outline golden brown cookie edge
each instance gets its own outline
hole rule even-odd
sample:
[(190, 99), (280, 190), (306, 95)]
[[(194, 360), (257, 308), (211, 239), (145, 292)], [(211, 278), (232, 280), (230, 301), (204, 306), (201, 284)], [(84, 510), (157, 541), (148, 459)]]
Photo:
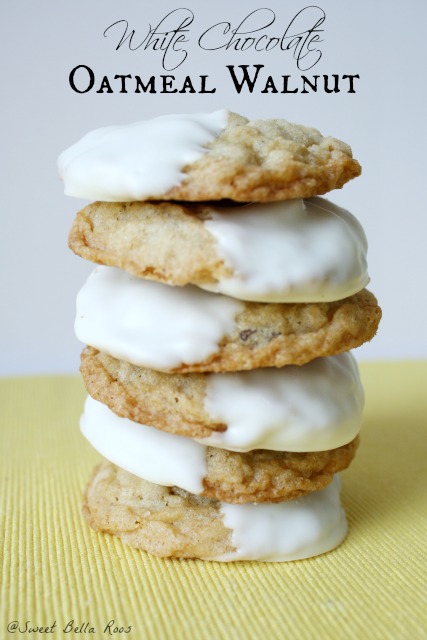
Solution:
[[(220, 509), (220, 505), (217, 501), (193, 495), (175, 487), (160, 487), (142, 480), (108, 462), (104, 461), (94, 469), (85, 489), (83, 497), (83, 514), (88, 524), (94, 531), (115, 535), (128, 545), (162, 558), (206, 558), (218, 556), (235, 551), (231, 539), (232, 532), (224, 526)], [(147, 492), (153, 494), (151, 501), (142, 495)]]

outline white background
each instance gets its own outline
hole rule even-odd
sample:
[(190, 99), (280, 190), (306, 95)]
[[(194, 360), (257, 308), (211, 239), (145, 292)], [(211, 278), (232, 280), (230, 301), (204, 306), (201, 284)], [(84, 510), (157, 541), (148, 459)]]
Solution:
[[(356, 93), (262, 94), (258, 91), (237, 95), (225, 68), (225, 64), (265, 64), (264, 76), (291, 75), (298, 87), (300, 74), (290, 53), (204, 52), (196, 44), (200, 33), (217, 22), (229, 20), (234, 28), (250, 11), (265, 6), (275, 10), (276, 22), (265, 32), (278, 36), (297, 12), (310, 3), (297, 0), (194, 1), (162, 2), (95, 0), (54, 1), (48, 0), (2, 2), (2, 126), (1, 161), (2, 193), (0, 248), (1, 305), (0, 326), (1, 352), (0, 375), (77, 372), (80, 347), (73, 335), (75, 295), (94, 266), (73, 255), (67, 247), (67, 234), (74, 215), (85, 202), (65, 197), (56, 172), (56, 159), (60, 152), (88, 131), (101, 126), (131, 122), (171, 112), (194, 112), (228, 108), (251, 118), (279, 117), (311, 126), (350, 143), (363, 168), (362, 176), (328, 197), (352, 211), (363, 224), (370, 243), (369, 262), (372, 288), (385, 312), (377, 338), (357, 351), (359, 359), (427, 358), (426, 318), (427, 232), (424, 192), (426, 188), (426, 125), (425, 26), (427, 22), (427, 3), (422, 0), (361, 0), (320, 0), (316, 3), (326, 12), (320, 62), (305, 74), (360, 74)], [(80, 63), (92, 68), (99, 83), (103, 75), (137, 74), (144, 78), (164, 73), (159, 52), (115, 50), (118, 37), (103, 37), (103, 31), (114, 21), (126, 19), (142, 41), (148, 28), (178, 6), (190, 8), (195, 14), (188, 45), (188, 59), (175, 73), (178, 87), (185, 75), (209, 74), (215, 94), (120, 94), (76, 93), (69, 87), (69, 72)]]

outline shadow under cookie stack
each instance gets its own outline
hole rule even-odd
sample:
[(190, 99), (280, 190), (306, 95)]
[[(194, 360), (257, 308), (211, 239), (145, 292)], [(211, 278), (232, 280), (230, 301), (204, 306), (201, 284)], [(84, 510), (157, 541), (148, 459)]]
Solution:
[(341, 186), (361, 172), (347, 144), (311, 129), (281, 120), (252, 121), (224, 110), (208, 114), (165, 116), (121, 127), (110, 127), (90, 133), (60, 155), (59, 166), (66, 194), (96, 201), (79, 212), (70, 232), (70, 246), (77, 255), (99, 264), (77, 296), (76, 335), (87, 346), (82, 353), (81, 370), (88, 395), (81, 421), (81, 431), (106, 460), (94, 470), (84, 497), (84, 513), (91, 528), (119, 536), (126, 543), (159, 556), (226, 561), (242, 560), (285, 561), (316, 556), (340, 545), (348, 528), (340, 502), (339, 472), (349, 466), (357, 447), (363, 407), (363, 393), (355, 360), (349, 351), (375, 336), (381, 313), (374, 296), (367, 291), (366, 237), (353, 215), (318, 196)]

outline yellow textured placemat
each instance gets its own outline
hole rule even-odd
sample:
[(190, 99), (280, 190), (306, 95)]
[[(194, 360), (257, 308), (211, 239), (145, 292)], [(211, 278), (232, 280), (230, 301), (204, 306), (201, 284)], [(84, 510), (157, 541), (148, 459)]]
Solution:
[[(78, 420), (84, 396), (82, 382), (76, 377), (45, 377), (0, 380), (1, 441), (1, 532), (2, 568), (0, 640), (12, 637), (51, 638), (75, 637), (102, 638), (226, 640), (239, 639), (364, 639), (374, 640), (427, 638), (425, 575), (426, 456), (427, 362), (403, 363), (371, 363), (361, 366), (367, 401), (361, 447), (351, 468), (343, 474), (343, 499), (351, 532), (341, 548), (318, 558), (286, 564), (252, 563), (247, 562), (230, 564), (157, 559), (127, 547), (115, 538), (90, 531), (80, 513), (81, 494), (91, 469), (99, 457), (79, 433)], [(45, 633), (30, 630), (36, 627), (45, 627)]]

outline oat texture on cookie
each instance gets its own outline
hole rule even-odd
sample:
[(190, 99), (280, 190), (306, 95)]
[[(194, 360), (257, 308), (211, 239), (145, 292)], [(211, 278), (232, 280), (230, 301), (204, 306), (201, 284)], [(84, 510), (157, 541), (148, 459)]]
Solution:
[(81, 373), (89, 395), (81, 419), (81, 432), (105, 459), (90, 478), (84, 496), (83, 513), (92, 529), (120, 537), (126, 543), (154, 555), (225, 562), (251, 560), (285, 562), (319, 555), (337, 547), (347, 535), (347, 523), (341, 506), (339, 473), (351, 463), (359, 442), (364, 396), (355, 359), (349, 351), (374, 337), (382, 314), (374, 295), (368, 291), (367, 242), (361, 225), (350, 212), (319, 196), (343, 185), (362, 171), (347, 144), (314, 129), (280, 120), (251, 120), (223, 109), (212, 113), (171, 115), (92, 131), (59, 156), (59, 170), (67, 194), (95, 201), (78, 213), (69, 233), (69, 247), (78, 255), (98, 265), (77, 296), (76, 335), (86, 345), (81, 356)]

